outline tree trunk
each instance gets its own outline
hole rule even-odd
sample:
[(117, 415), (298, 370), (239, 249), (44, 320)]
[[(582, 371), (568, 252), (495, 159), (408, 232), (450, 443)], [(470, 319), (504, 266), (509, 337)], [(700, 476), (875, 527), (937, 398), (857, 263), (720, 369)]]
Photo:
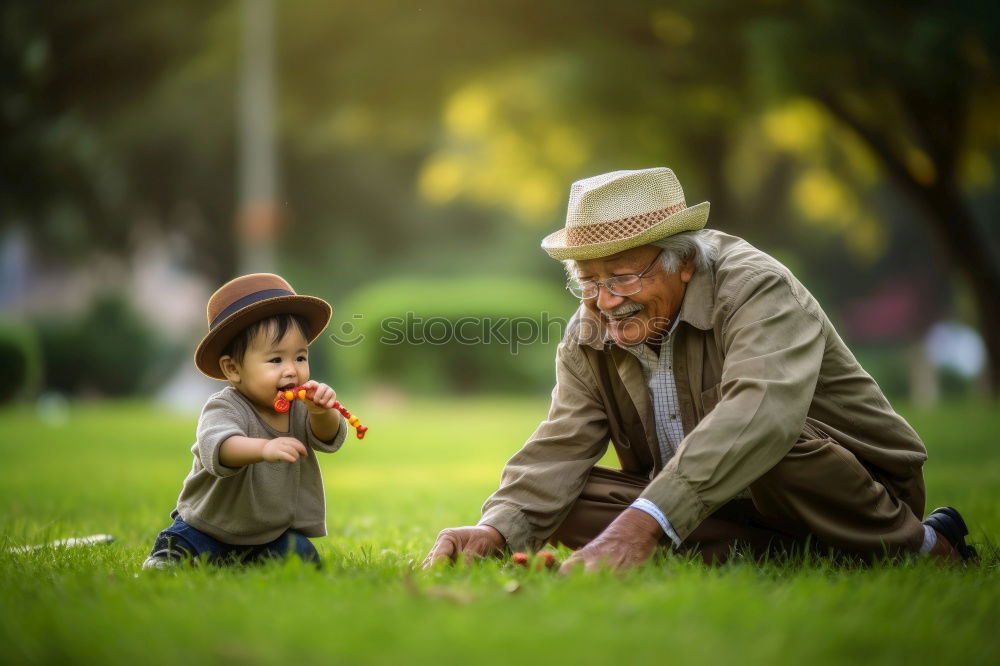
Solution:
[(695, 148), (693, 163), (702, 166), (702, 182), (707, 191), (700, 196), (692, 196), (686, 192), (687, 203), (691, 205), (702, 200), (711, 200), (711, 216), (714, 221), (725, 220), (730, 223), (730, 191), (726, 183), (723, 167), (725, 163), (726, 151), (730, 143), (720, 126), (717, 132), (703, 132), (692, 138), (691, 143)]
[(979, 313), (980, 328), (988, 354), (987, 380), (990, 392), (996, 398), (1000, 393), (1000, 269), (992, 256), (990, 244), (977, 228), (971, 212), (954, 183), (946, 180), (931, 188), (922, 188), (912, 193), (923, 210), (940, 246), (944, 248), (949, 263), (969, 285)]
[(1000, 268), (994, 260), (988, 239), (978, 229), (975, 220), (954, 179), (953, 169), (946, 163), (934, 165), (939, 177), (930, 185), (924, 185), (915, 180), (883, 134), (861, 121), (832, 95), (820, 94), (815, 97), (834, 115), (855, 131), (879, 158), (890, 177), (923, 214), (948, 263), (969, 285), (978, 310), (980, 329), (987, 351), (988, 363), (986, 374), (988, 389), (995, 399), (1000, 393)]

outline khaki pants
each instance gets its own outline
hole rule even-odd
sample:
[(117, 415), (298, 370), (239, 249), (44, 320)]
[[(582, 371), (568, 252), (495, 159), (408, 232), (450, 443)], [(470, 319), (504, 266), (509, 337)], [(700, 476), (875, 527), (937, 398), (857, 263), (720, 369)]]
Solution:
[[(749, 487), (750, 499), (734, 499), (717, 510), (686, 538), (681, 549), (700, 552), (707, 562), (723, 561), (737, 544), (757, 555), (808, 547), (866, 559), (887, 555), (893, 556), (918, 550), (923, 540), (922, 516), (924, 499), (923, 479), (919, 471), (908, 479), (889, 479), (866, 468), (852, 453), (831, 440), (808, 440), (797, 442), (788, 455)], [(649, 481), (644, 477), (595, 466), (584, 489), (568, 515), (548, 541), (578, 549), (589, 542), (637, 498)]]

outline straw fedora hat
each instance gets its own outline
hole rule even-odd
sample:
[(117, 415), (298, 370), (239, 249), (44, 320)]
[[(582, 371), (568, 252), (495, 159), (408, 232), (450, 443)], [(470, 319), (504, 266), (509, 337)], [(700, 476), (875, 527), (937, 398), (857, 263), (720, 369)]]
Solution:
[(571, 187), (565, 227), (542, 240), (542, 248), (552, 257), (559, 260), (585, 260), (607, 256), (656, 241), (679, 232), (704, 228), (708, 218), (710, 205), (707, 201), (688, 208), (680, 184), (672, 170), (664, 167), (637, 170), (616, 171), (577, 181)]
[(332, 315), (332, 307), (325, 301), (315, 297), (296, 294), (287, 281), (277, 275), (266, 273), (257, 273), (238, 277), (219, 288), (210, 298), (207, 309), (208, 332), (195, 350), (194, 363), (200, 371), (213, 379), (226, 379), (218, 363), (223, 349), (245, 328), (263, 319), (280, 314), (295, 314), (304, 316), (310, 327), (310, 344), (326, 328)]

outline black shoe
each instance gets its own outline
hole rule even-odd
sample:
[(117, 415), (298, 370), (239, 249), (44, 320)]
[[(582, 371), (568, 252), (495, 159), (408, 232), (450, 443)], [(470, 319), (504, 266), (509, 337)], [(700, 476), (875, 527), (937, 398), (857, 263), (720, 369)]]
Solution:
[(945, 537), (958, 553), (963, 561), (978, 560), (978, 553), (974, 547), (965, 543), (964, 537), (968, 535), (968, 530), (966, 524), (961, 515), (957, 510), (951, 507), (940, 507), (933, 510), (922, 523), (929, 526)]

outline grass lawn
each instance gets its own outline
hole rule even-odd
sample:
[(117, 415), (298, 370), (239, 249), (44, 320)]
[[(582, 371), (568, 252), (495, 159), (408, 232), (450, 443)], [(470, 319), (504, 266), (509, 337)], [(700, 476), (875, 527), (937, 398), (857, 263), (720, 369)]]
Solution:
[[(865, 569), (837, 568), (822, 560), (768, 565), (738, 562), (714, 569), (679, 559), (662, 560), (628, 573), (562, 577), (493, 561), (473, 567), (423, 572), (415, 569), (442, 527), (475, 523), (482, 500), (495, 488), (502, 465), (544, 415), (547, 400), (502, 398), (396, 404), (350, 404), (372, 428), (364, 442), (351, 438), (340, 453), (322, 457), (327, 493), (329, 536), (315, 541), (327, 564), (320, 572), (294, 562), (244, 569), (141, 573), (140, 564), (157, 532), (164, 527), (189, 464), (196, 415), (172, 415), (141, 403), (72, 406), (64, 418), (41, 422), (33, 408), (0, 410), (0, 638), (4, 645), (0, 663), (462, 663), (762, 663), (995, 664), (1000, 662), (1000, 580), (996, 548), (987, 543), (982, 564), (964, 569), (943, 569), (921, 562)], [(952, 503), (964, 512), (976, 541), (1000, 533), (1000, 413), (990, 404), (962, 404), (906, 414), (928, 444), (928, 507)], [(112, 545), (13, 554), (9, 547), (95, 533), (114, 534)]]

